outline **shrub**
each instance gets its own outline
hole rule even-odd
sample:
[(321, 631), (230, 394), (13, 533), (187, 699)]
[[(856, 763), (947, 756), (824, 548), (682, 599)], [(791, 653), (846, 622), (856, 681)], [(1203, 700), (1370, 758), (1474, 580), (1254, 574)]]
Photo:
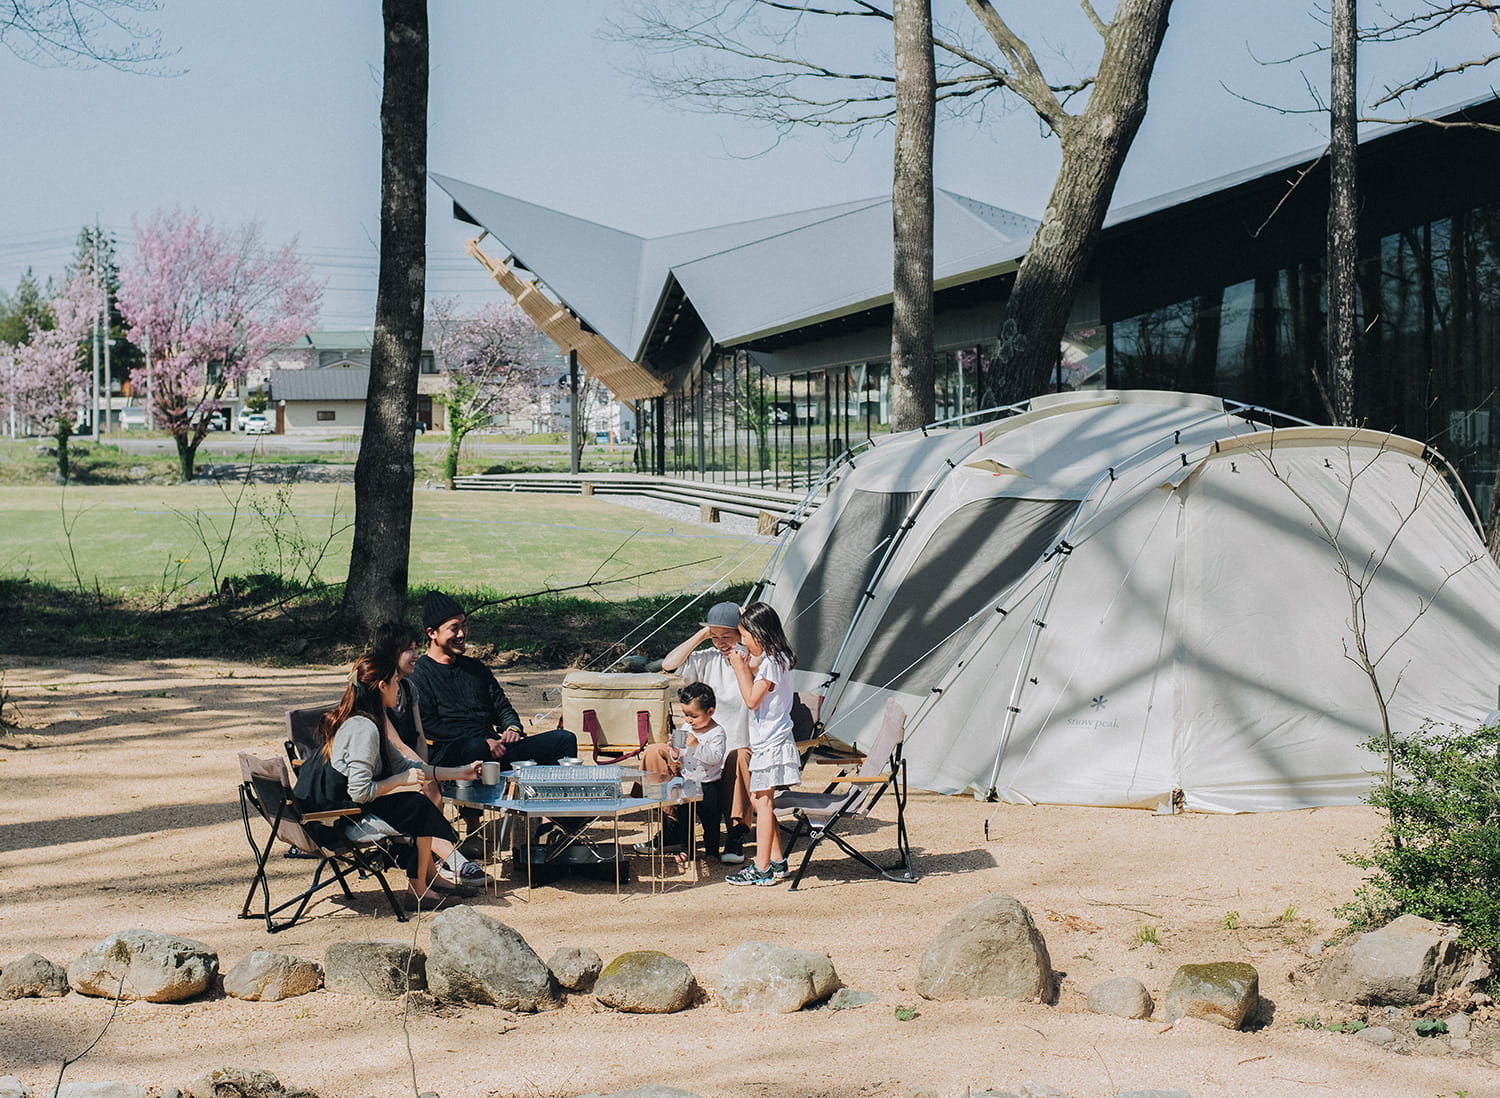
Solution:
[[(1464, 945), (1480, 950), (1500, 949), (1500, 728), (1484, 727), (1474, 731), (1426, 723), (1412, 736), (1393, 738), (1390, 747), (1395, 776), (1391, 786), (1380, 785), (1367, 796), (1366, 802), (1387, 812), (1387, 821), (1371, 853), (1345, 856), (1346, 862), (1372, 871), (1352, 902), (1339, 910), (1358, 929), (1380, 925), (1401, 914), (1413, 914), (1459, 927)], [(1387, 745), (1383, 738), (1364, 745), (1383, 756)]]

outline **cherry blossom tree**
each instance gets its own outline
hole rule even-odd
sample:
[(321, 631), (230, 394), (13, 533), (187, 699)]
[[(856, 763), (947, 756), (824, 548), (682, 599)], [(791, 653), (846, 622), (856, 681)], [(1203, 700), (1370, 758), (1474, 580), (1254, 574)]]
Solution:
[(121, 271), (119, 308), (129, 326), (127, 337), (146, 352), (146, 364), (132, 372), (132, 386), (144, 395), (155, 423), (174, 437), (184, 481), (192, 478), (196, 453), (225, 394), (261, 362), (270, 349), (305, 334), (315, 323), (323, 286), (312, 278), (311, 268), (297, 253), (295, 240), (273, 250), (263, 242), (259, 226), (252, 221), (234, 230), (219, 229), (195, 213), (157, 211), (137, 232), (134, 260)]
[(9, 350), (5, 397), (17, 419), (28, 422), (37, 433), (53, 436), (57, 444), (58, 478), (65, 482), (69, 477), (69, 441), (76, 429), (92, 383), (84, 360), (85, 339), (101, 309), (102, 301), (92, 278), (74, 275), (65, 286), (63, 292), (50, 302), (51, 328), (33, 323), (27, 342)]
[(444, 466), (444, 484), (452, 489), (464, 437), (488, 423), (498, 413), (513, 412), (535, 399), (542, 379), (542, 358), (535, 349), (537, 328), (515, 305), (495, 303), (468, 317), (458, 315), (455, 299), (432, 300), (429, 312), (434, 356), (444, 376), (444, 388), (433, 399), (445, 409), (449, 440)]

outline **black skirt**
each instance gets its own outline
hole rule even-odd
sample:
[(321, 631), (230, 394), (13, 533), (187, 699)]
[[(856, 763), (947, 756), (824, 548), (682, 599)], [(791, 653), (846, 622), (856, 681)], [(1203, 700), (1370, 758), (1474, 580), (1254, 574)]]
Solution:
[[(366, 813), (380, 818), (401, 834), (415, 838), (425, 836), (457, 842), (457, 834), (437, 806), (422, 793), (413, 791), (403, 791), (383, 795), (362, 806)], [(414, 846), (399, 844), (395, 850), (408, 877), (416, 877), (416, 851)]]

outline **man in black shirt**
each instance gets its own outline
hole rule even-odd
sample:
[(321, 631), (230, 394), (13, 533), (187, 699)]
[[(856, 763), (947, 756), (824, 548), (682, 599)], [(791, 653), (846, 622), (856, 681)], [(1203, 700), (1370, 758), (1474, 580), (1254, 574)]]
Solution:
[(553, 765), (561, 758), (576, 756), (577, 740), (573, 733), (562, 728), (526, 735), (522, 730), (522, 722), (492, 672), (478, 660), (467, 656), (467, 619), (463, 608), (448, 595), (433, 591), (423, 601), (423, 620), (429, 646), (409, 677), (420, 708), (424, 730), (432, 746), (432, 763), (437, 766), (462, 765), (448, 760), (497, 759), (506, 770), (518, 759)]

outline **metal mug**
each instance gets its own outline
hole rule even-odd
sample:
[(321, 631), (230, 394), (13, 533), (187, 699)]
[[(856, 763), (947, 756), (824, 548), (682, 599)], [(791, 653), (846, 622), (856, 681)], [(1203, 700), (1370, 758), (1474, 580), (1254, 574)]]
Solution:
[(499, 761), (484, 761), (481, 767), (481, 779), (484, 785), (493, 786), (500, 782), (501, 767)]

